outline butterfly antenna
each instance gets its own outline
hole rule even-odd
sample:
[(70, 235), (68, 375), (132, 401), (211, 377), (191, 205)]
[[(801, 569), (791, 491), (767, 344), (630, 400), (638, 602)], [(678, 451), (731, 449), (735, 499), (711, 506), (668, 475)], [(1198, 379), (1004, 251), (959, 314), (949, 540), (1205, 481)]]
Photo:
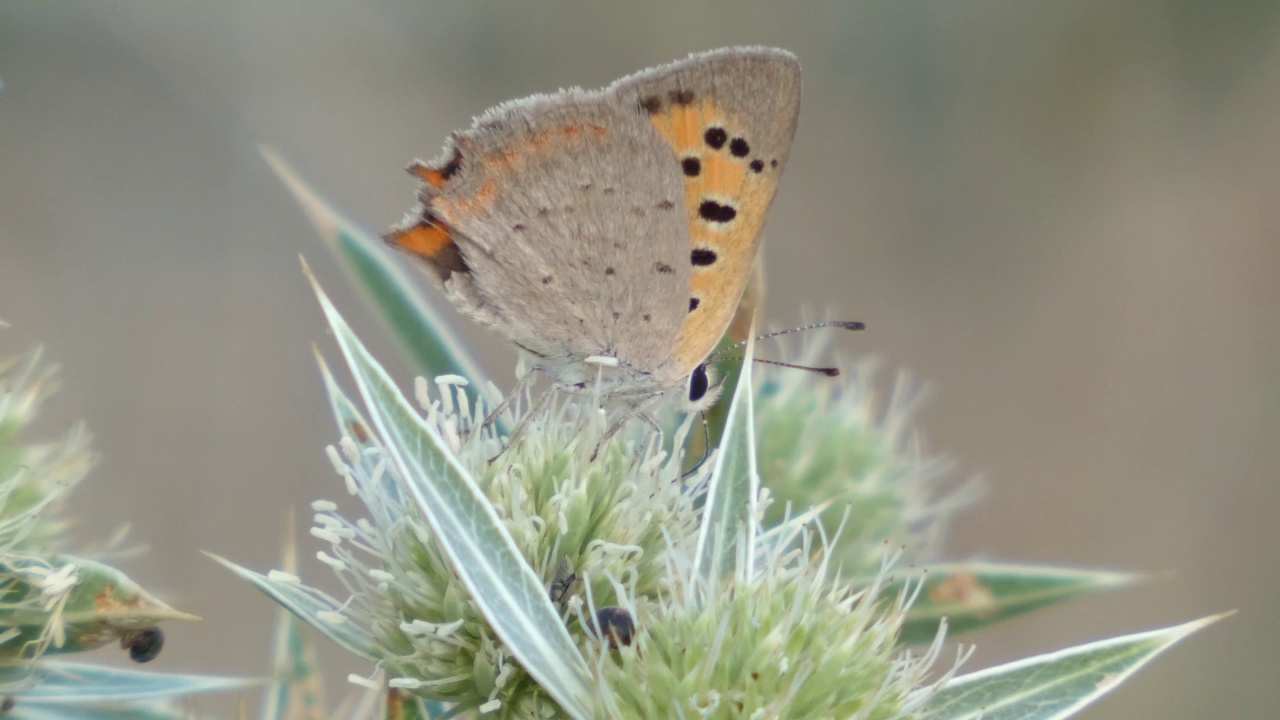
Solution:
[[(755, 337), (755, 342), (793, 333), (831, 327), (853, 331), (857, 331), (865, 329), (864, 323), (857, 321), (827, 321), (768, 333)], [(740, 348), (745, 345), (747, 341), (741, 341), (713, 353), (706, 362), (716, 361), (722, 355)], [(771, 364), (786, 365), (785, 363), (779, 363), (770, 361), (758, 360), (760, 362), (767, 362)], [(814, 368), (805, 368), (801, 366), (789, 366), (804, 369), (817, 370)]]
[[(789, 363), (773, 360), (753, 357), (751, 361), (759, 363), (812, 372), (829, 377), (837, 377), (840, 373), (839, 369), (835, 367), (821, 367), (807, 366)], [(738, 360), (743, 360), (743, 357), (733, 357), (731, 358), (723, 358), (721, 359), (727, 361)]]

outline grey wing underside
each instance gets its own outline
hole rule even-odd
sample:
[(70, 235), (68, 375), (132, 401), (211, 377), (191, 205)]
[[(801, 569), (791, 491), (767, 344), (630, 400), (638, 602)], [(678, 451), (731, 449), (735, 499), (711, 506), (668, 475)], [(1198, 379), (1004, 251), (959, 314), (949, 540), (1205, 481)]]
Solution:
[(468, 272), (454, 272), (445, 286), (461, 309), (533, 353), (559, 362), (595, 355), (610, 355), (639, 370), (652, 373), (668, 361), (687, 308), (689, 235), (681, 176), (672, 151), (636, 105), (615, 103), (605, 92), (570, 91), (511, 102), (482, 115), (471, 129), (455, 134), (446, 150), (455, 166), (447, 183), (435, 193), (428, 189), (422, 200), (447, 223)]
[[(674, 148), (647, 116), (665, 111), (665, 104), (710, 94), (720, 110), (737, 118), (771, 172), (782, 172), (795, 126), (800, 90), (799, 64), (791, 54), (771, 48), (728, 48), (698, 55), (629, 76), (600, 91), (573, 90), (506, 103), (480, 116), (470, 129), (453, 134), (442, 155), (430, 163), (415, 163), (409, 170), (422, 179), (421, 206), (387, 236), (388, 242), (425, 262), (461, 311), (552, 363), (579, 360), (591, 355), (611, 355), (631, 367), (669, 382), (688, 368), (672, 359), (672, 349), (696, 303), (690, 294), (691, 216), (686, 204), (685, 179)], [(754, 255), (761, 215), (749, 235), (747, 256)], [(757, 203), (764, 212), (771, 200), (776, 176)], [(737, 300), (728, 293), (714, 304), (723, 311)]]

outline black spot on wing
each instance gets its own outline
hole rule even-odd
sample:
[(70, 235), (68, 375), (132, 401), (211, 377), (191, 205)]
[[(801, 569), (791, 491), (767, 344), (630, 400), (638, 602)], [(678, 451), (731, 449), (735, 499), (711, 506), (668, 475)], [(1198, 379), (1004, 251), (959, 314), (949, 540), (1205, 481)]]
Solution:
[(699, 216), (708, 222), (721, 223), (730, 223), (736, 216), (736, 209), (730, 205), (724, 204), (711, 200), (704, 200), (699, 207)]

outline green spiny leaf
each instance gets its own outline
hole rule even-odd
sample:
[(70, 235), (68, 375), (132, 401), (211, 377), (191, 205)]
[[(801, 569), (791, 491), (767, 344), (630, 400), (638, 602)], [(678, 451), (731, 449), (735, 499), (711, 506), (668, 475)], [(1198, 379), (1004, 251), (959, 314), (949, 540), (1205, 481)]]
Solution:
[(324, 597), (296, 583), (260, 574), (242, 567), (216, 555), (204, 553), (253, 585), (316, 630), (350, 652), (371, 662), (377, 662), (380, 658), (379, 648), (375, 638), (366, 630), (348, 622), (332, 622), (324, 618), (340, 615), (341, 605), (330, 598)]
[[(314, 647), (303, 631), (303, 622), (284, 606), (277, 613), (276, 627), (272, 657), (272, 683), (265, 691), (260, 717), (264, 720), (323, 720), (326, 716), (323, 681)], [(297, 547), (292, 516), (290, 516), (285, 534), (281, 565), (281, 571), (297, 575)]]
[[(759, 482), (756, 464), (751, 360), (754, 342), (749, 339), (742, 364), (741, 375), (728, 412), (724, 433), (717, 453), (716, 462), (708, 489), (696, 551), (696, 573), (706, 579), (711, 580), (728, 575), (738, 560), (738, 539), (744, 528), (748, 540), (756, 517), (755, 508)], [(749, 540), (746, 545), (745, 570), (754, 567), (754, 542)]]
[(219, 692), (248, 688), (261, 683), (255, 679), (145, 672), (129, 668), (116, 668), (57, 661), (47, 661), (35, 665), (30, 671), (33, 684), (30, 688), (15, 694), (16, 706), (81, 706), (100, 703), (132, 703), (176, 699), (200, 693)]
[(1115, 638), (1026, 659), (954, 678), (946, 682), (927, 705), (932, 720), (1056, 720), (1070, 717), (1116, 687), (1153, 658), (1183, 638), (1225, 616), (1217, 615), (1173, 627)]
[(589, 673), (585, 663), (537, 575), (525, 560), (493, 508), (476, 483), (432, 427), (422, 421), (382, 367), (369, 354), (312, 277), (315, 290), (388, 453), (454, 569), (491, 626), (524, 668), (571, 717), (588, 718), (587, 703)]
[(449, 324), (424, 296), (420, 289), (394, 261), (382, 242), (373, 234), (346, 219), (304, 182), (290, 166), (271, 149), (263, 147), (260, 152), (295, 197), (353, 282), (412, 359), (421, 373), (429, 377), (445, 374), (460, 374), (474, 384), (484, 378), (479, 365)]
[(908, 584), (924, 583), (908, 612), (898, 640), (904, 645), (923, 645), (932, 642), (944, 617), (947, 622), (949, 636), (967, 632), (1082, 595), (1128, 586), (1138, 581), (1139, 577), (1129, 574), (1054, 567), (990, 563), (956, 563), (930, 566), (924, 573), (899, 578), (885, 587), (885, 596), (895, 596)]
[(0, 562), (0, 621), (9, 631), (0, 646), (0, 662), (13, 662), (31, 658), (44, 653), (73, 653), (98, 648), (131, 632), (152, 628), (164, 620), (198, 620), (195, 616), (175, 610), (152, 596), (119, 570), (98, 562), (62, 555), (52, 555), (46, 558), (10, 558)]

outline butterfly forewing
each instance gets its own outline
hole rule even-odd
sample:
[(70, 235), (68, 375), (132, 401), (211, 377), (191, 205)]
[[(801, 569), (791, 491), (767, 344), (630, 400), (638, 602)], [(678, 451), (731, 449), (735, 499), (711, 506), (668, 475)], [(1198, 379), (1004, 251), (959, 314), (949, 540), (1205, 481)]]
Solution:
[(671, 146), (682, 175), (690, 241), (687, 260), (692, 272), (687, 314), (673, 353), (677, 370), (682, 376), (706, 358), (729, 324), (748, 279), (762, 229), (789, 153), (798, 117), (800, 98), (800, 65), (794, 56), (784, 51), (767, 48), (732, 48), (704, 54), (625, 78), (612, 89), (622, 99), (638, 105)]

